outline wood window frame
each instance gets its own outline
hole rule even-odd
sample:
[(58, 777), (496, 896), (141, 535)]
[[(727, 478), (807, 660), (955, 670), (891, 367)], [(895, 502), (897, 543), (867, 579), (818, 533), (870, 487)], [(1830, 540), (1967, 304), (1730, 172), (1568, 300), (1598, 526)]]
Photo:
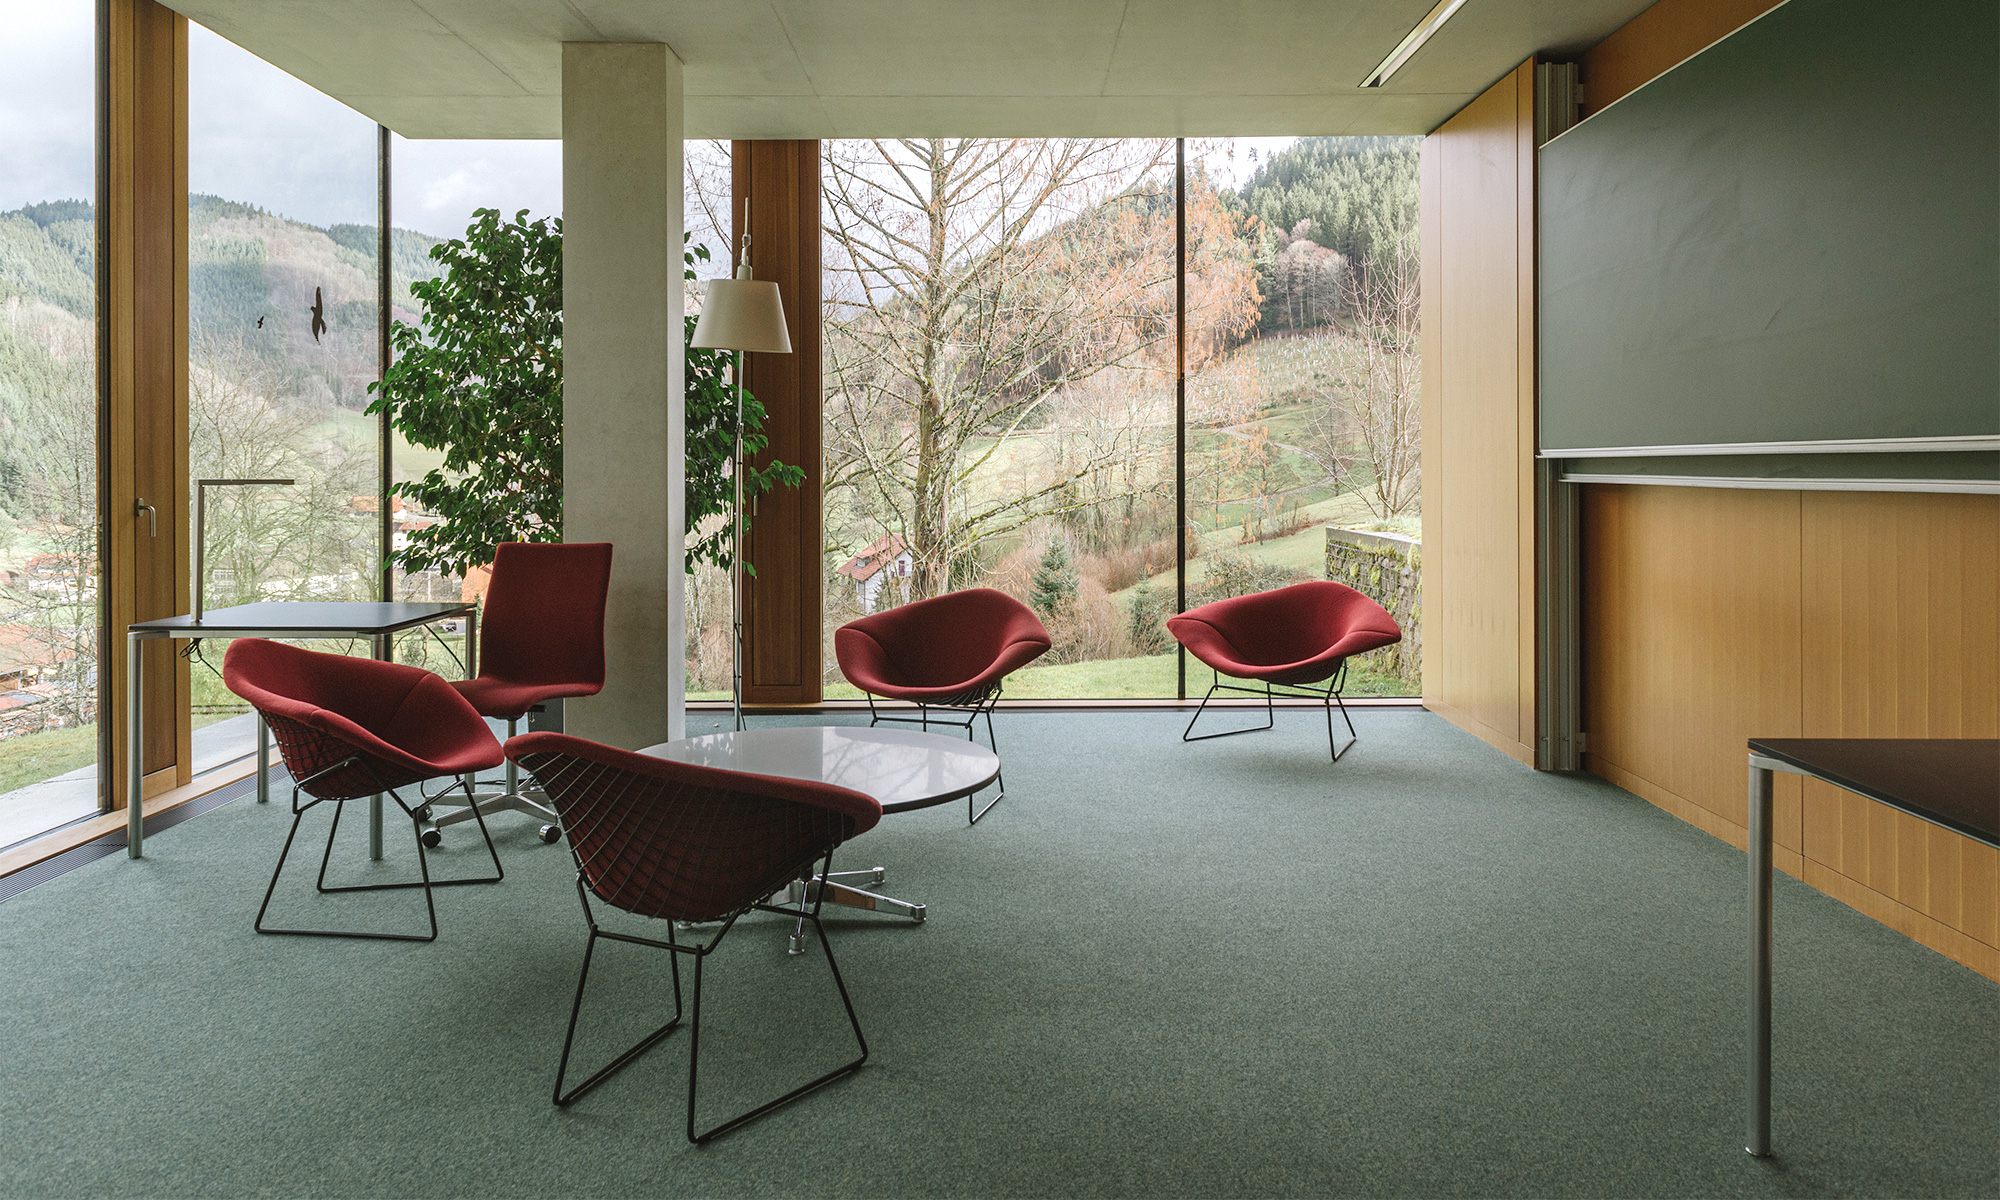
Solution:
[[(767, 448), (752, 461), (759, 468), (774, 460), (801, 467), (806, 475), (800, 487), (775, 489), (755, 504), (746, 539), (746, 560), (758, 570), (744, 580), (744, 703), (751, 705), (818, 705), (823, 699), (824, 605), (820, 201), (821, 143), (817, 140), (737, 140), (732, 142), (732, 245), (749, 232), (756, 278), (778, 283), (793, 353), (744, 355), (744, 386), (764, 405)], [(745, 200), (749, 209), (748, 228), (743, 227)]]
[[(188, 20), (153, 0), (98, 0), (98, 188), (97, 205), (99, 588), (99, 808), (122, 809), (126, 802), (126, 628), (134, 621), (177, 615), (189, 594), (188, 253)], [(143, 794), (153, 796), (191, 783), (190, 673), (170, 641), (147, 645)]]

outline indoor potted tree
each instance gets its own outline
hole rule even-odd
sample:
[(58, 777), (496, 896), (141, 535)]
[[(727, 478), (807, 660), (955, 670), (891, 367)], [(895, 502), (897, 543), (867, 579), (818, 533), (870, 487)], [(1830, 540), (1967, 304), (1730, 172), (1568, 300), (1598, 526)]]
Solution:
[[(479, 209), (463, 239), (446, 240), (429, 251), (443, 273), (410, 286), (423, 311), (420, 326), (397, 323), (391, 332), (396, 357), (381, 383), (371, 385), (370, 415), (388, 411), (392, 425), (411, 445), (441, 452), (444, 461), (418, 478), (395, 482), (389, 493), (437, 522), (413, 530), (390, 558), (409, 572), (433, 570), (461, 575), (490, 563), (500, 541), (561, 541), (562, 497), (562, 267), (560, 218), (528, 220), (525, 210), (508, 222), (494, 209)], [(703, 560), (727, 571), (733, 555), (725, 524), (704, 520), (730, 511), (736, 411), (726, 352), (688, 348), (685, 357), (687, 567)], [(795, 486), (805, 478), (801, 468), (775, 462), (745, 471), (743, 495), (751, 500), (780, 485)], [(743, 396), (744, 447), (751, 456), (767, 447), (762, 404)], [(705, 246), (693, 246), (683, 253), (687, 280), (709, 256)], [(686, 317), (684, 337), (691, 337), (696, 317)]]

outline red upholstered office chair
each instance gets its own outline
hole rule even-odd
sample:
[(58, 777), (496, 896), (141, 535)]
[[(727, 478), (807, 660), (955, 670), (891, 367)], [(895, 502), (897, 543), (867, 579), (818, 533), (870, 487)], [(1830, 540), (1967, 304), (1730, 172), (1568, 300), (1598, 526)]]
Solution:
[[(878, 823), (882, 808), (873, 798), (839, 787), (676, 763), (558, 734), (532, 733), (509, 739), (506, 755), (534, 776), (555, 805), (578, 867), (577, 889), (590, 932), (552, 1097), (558, 1106), (570, 1104), (679, 1028), (683, 1015), (679, 965), (682, 954), (694, 957), (686, 1132), (691, 1143), (704, 1143), (861, 1067), (869, 1051), (818, 915), (818, 898), (794, 910), (762, 902), (792, 881), (829, 869), (834, 848)], [(739, 1116), (697, 1134), (696, 1103), (703, 967), (741, 915), (756, 908), (813, 924), (860, 1049), (859, 1057)], [(673, 1018), (565, 1094), (563, 1086), (595, 945), (599, 937), (670, 951), (672, 955), (675, 1009)], [(599, 928), (591, 904), (591, 896), (612, 907), (664, 922), (665, 942)], [(722, 922), (707, 942), (677, 940), (676, 922)]]
[[(1006, 675), (1046, 653), (1051, 645), (1049, 634), (1031, 609), (995, 588), (975, 588), (901, 605), (848, 623), (835, 632), (836, 657), (844, 678), (868, 695), (872, 725), (887, 722), (962, 726), (972, 740), (974, 721), (984, 713), (991, 745), (998, 754), (991, 717)], [(884, 715), (875, 709), (876, 696), (917, 703), (919, 718)], [(975, 823), (1006, 795), (1002, 776), (994, 799), (976, 810), (973, 796), (967, 798), (969, 823)], [(933, 716), (932, 708), (963, 715), (964, 721)]]
[[(450, 885), (497, 882), (505, 875), (489, 835), (485, 843), (495, 871), (493, 876), (433, 881), (421, 845), (417, 853), (421, 879), (417, 881), (327, 887), (326, 870), (345, 801), (386, 793), (411, 818), (413, 835), (420, 841), (421, 819), (396, 789), (435, 778), (454, 778), (458, 787), (474, 771), (500, 765), (503, 751), (477, 713), (440, 677), (415, 667), (313, 652), (254, 637), (233, 641), (225, 655), (223, 677), (227, 687), (262, 713), (293, 780), (293, 823), (253, 927), (260, 933), (430, 941), (437, 933), (432, 888)], [(428, 935), (266, 928), (262, 923), (305, 812), (326, 801), (336, 806), (316, 886), (323, 893), (423, 888), (430, 927)], [(312, 798), (301, 805), (300, 793)]]
[[(1184, 742), (1270, 729), (1274, 725), (1273, 687), (1292, 688), (1287, 694), (1322, 699), (1326, 704), (1329, 745), (1335, 763), (1357, 738), (1341, 696), (1350, 656), (1401, 641), (1400, 627), (1379, 604), (1354, 589), (1333, 581), (1315, 581), (1205, 604), (1167, 619), (1167, 628), (1188, 651), (1215, 672), (1215, 680), (1183, 735)], [(1219, 682), (1222, 674), (1263, 682), (1267, 708), (1267, 725), (1194, 737), (1190, 732), (1217, 690), (1258, 693), (1258, 689)], [(1335, 746), (1331, 715), (1336, 702), (1350, 734), (1346, 742)], [(1324, 691), (1309, 686), (1324, 683)]]
[[(509, 738), (517, 732), (519, 720), (551, 699), (589, 696), (601, 691), (605, 677), (604, 624), (613, 547), (608, 543), (512, 543), (498, 545), (481, 613), (477, 678), (451, 682), (482, 716), (506, 721)], [(424, 834), (425, 845), (439, 845), (441, 827), (501, 811), (517, 811), (542, 819), (541, 838), (552, 844), (560, 835), (546, 797), (526, 793), (520, 788), (517, 769), (509, 760), (502, 791), (474, 794), (475, 804), (441, 815)]]

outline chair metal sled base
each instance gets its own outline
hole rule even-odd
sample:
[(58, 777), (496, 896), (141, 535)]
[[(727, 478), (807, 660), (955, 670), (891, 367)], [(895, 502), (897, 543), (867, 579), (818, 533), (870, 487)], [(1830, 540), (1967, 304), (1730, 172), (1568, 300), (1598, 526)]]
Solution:
[[(1327, 682), (1325, 691), (1295, 685), (1276, 685), (1290, 690), (1274, 693), (1273, 685), (1267, 682), (1261, 690), (1236, 684), (1221, 684), (1219, 672), (1214, 672), (1214, 681), (1183, 733), (1183, 742), (1190, 742), (1271, 730), (1274, 726), (1274, 697), (1281, 694), (1289, 698), (1307, 698), (1320, 700), (1325, 704), (1329, 746), (1332, 760), (1335, 764), (1358, 739), (1342, 697), (1348, 662), (1343, 658), (1337, 671)], [(1218, 690), (1240, 692), (1252, 695), (1262, 695), (1267, 704), (1267, 719), (1264, 725), (1193, 736), (1192, 730), (1206, 709), (1206, 705)], [(1344, 742), (1337, 742), (1331, 717), (1337, 705), (1349, 735)]]
[[(686, 1136), (693, 1145), (703, 1145), (856, 1071), (867, 1062), (868, 1049), (850, 998), (814, 906), (812, 910), (780, 909), (758, 904), (746, 909), (776, 912), (813, 923), (860, 1051), (859, 1056), (781, 1095), (699, 1133), (696, 1128), (703, 966), (708, 956), (719, 946), (743, 912), (732, 914), (706, 943), (678, 943), (670, 933), (666, 942), (602, 930), (597, 926), (580, 878), (576, 886), (591, 929), (553, 1092), (553, 1103), (562, 1108), (574, 1102), (681, 1028), (684, 1015), (679, 964), (681, 955), (693, 955), (695, 962), (690, 1034)], [(567, 1093), (563, 1087), (596, 942), (603, 938), (670, 951), (676, 1011), (670, 1020), (621, 1053)]]
[[(390, 883), (327, 886), (326, 876), (345, 801), (313, 799), (302, 806), (299, 802), (299, 787), (294, 786), (292, 800), (294, 819), (252, 927), (259, 934), (381, 940), (431, 942), (437, 935), (433, 890), (440, 887), (501, 882), (505, 873), (483, 819), (473, 810), (494, 868), (494, 875), (433, 881), (423, 849), (421, 809), (411, 809), (393, 789), (382, 789), (410, 819), (418, 844), (419, 880)], [(416, 889), (423, 889), (429, 928), (427, 934), (406, 934), (265, 927), (264, 919), (305, 813), (322, 802), (336, 805), (315, 887), (320, 894)], [(303, 784), (352, 764), (350, 759), (307, 778)]]
[[(542, 821), (537, 833), (545, 844), (555, 844), (561, 836), (558, 818), (545, 793), (537, 789), (521, 788), (517, 765), (510, 759), (506, 762), (503, 790), (482, 792), (475, 791), (473, 777), (466, 777), (467, 793), (473, 802), (440, 815), (433, 808), (443, 797), (432, 798), (418, 812), (426, 824), (419, 837), (426, 847), (434, 848), (442, 844), (442, 828), (479, 817), (483, 826), (483, 817), (502, 812), (520, 812)], [(520, 717), (508, 719), (508, 738), (515, 736)]]

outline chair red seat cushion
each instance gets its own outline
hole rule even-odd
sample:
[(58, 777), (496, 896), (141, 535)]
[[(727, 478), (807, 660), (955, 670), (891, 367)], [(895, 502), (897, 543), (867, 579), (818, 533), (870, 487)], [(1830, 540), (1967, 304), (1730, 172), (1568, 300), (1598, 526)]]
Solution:
[(605, 677), (604, 623), (613, 552), (611, 543), (507, 543), (497, 545), (481, 619), (479, 677), (450, 684), (484, 717), (515, 719), (546, 700), (596, 695), (602, 688)]
[[(236, 639), (225, 654), (223, 674), (226, 687), (262, 712), (274, 727), (288, 768), (296, 778), (305, 778), (357, 753), (374, 773), (351, 770), (328, 776), (309, 790), (325, 798), (360, 795), (417, 781), (493, 768), (505, 761), (502, 749), (478, 713), (441, 678), (417, 667), (314, 652), (263, 639)], [(300, 740), (286, 737), (279, 727), (288, 722), (321, 736)]]
[(974, 588), (903, 605), (852, 621), (835, 632), (835, 653), (844, 678), (861, 690), (892, 699), (933, 704), (947, 704), (983, 693), (1013, 671), (1045, 654), (1052, 645), (1047, 631), (1031, 609), (1007, 594), (991, 588)]
[(1335, 675), (1346, 658), (1401, 641), (1401, 630), (1389, 613), (1366, 595), (1335, 581), (1312, 581), (1283, 588), (1208, 603), (1167, 619), (1168, 630), (1199, 661), (1228, 676), (1294, 686), (1321, 682)]
[(547, 684), (527, 683), (481, 675), (478, 679), (446, 681), (482, 715), (499, 718), (517, 717), (550, 699), (579, 697), (593, 695), (601, 690), (601, 684)]

